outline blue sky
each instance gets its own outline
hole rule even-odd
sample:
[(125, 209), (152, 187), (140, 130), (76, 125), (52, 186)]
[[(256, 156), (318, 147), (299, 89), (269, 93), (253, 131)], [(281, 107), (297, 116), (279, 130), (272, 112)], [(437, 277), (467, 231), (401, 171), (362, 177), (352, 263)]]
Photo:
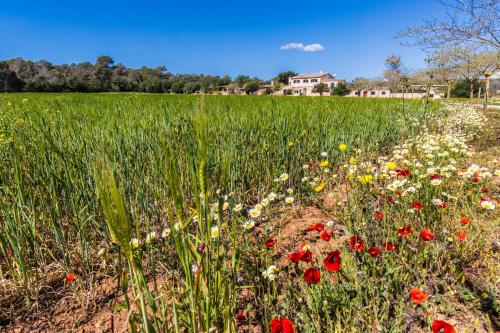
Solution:
[[(419, 49), (401, 46), (399, 41), (393, 38), (394, 34), (405, 27), (418, 24), (432, 15), (442, 16), (443, 10), (436, 0), (375, 0), (283, 1), (279, 0), (229, 1), (138, 1), (118, 0), (96, 1), (15, 0), (3, 2), (0, 8), (0, 59), (18, 57), (35, 60), (45, 59), (57, 64), (96, 60), (97, 55), (108, 54), (116, 61), (132, 67), (165, 65), (172, 73), (228, 74), (233, 77), (240, 74), (270, 78), (279, 72), (290, 69), (299, 72), (329, 71), (342, 78), (351, 79), (357, 76), (374, 77), (381, 74), (385, 56), (392, 53), (401, 55), (404, 63), (411, 68), (423, 68), (425, 55)], [(304, 48), (283, 50), (279, 48), (289, 43), (302, 43)], [(319, 44), (325, 49), (317, 52), (305, 52), (304, 47), (311, 50), (310, 44)]]

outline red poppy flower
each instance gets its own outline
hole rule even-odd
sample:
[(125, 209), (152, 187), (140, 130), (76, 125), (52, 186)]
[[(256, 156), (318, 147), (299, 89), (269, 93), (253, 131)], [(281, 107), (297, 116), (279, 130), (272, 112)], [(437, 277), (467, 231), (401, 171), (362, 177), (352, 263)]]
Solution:
[(240, 311), (240, 312), (236, 314), (236, 321), (239, 323), (245, 322), (247, 321), (247, 317), (245, 313), (245, 311)]
[(312, 252), (309, 250), (302, 250), (299, 252), (302, 252), (300, 259), (300, 260), (305, 262), (308, 263), (312, 261)]
[(288, 258), (291, 259), (289, 260), (296, 264), (301, 260), (305, 262), (311, 262), (312, 260), (312, 252), (309, 250), (301, 250), (296, 252), (288, 254)]
[(437, 174), (435, 174), (429, 177), (432, 179), (440, 179), (441, 177)]
[(413, 302), (417, 304), (420, 304), (424, 302), (428, 299), (428, 294), (425, 292), (417, 288), (412, 288), (410, 292), (410, 297)]
[(335, 250), (335, 251), (328, 253), (327, 257), (325, 258), (324, 263), (325, 268), (329, 271), (336, 272), (340, 270), (341, 266), (341, 261), (340, 252), (339, 250)]
[(410, 171), (406, 169), (400, 169), (396, 170), (396, 171), (399, 176), (408, 177), (410, 175)]
[(373, 215), (375, 219), (382, 220), (384, 217), (385, 216), (383, 212), (379, 211), (376, 211)]
[(271, 333), (295, 333), (295, 328), (291, 320), (290, 320), (286, 318), (275, 318), (271, 321), (270, 325), (270, 329)]
[(446, 323), (445, 321), (439, 320), (434, 320), (433, 324), (432, 325), (432, 332), (435, 333), (455, 333), (455, 331), (454, 327), (450, 324)]
[(289, 253), (288, 256), (289, 260), (296, 264), (300, 261), (300, 259), (302, 256), (304, 251), (299, 251), (297, 252)]
[(326, 230), (321, 233), (320, 238), (326, 241), (329, 241), (332, 237), (334, 233), (332, 230)]
[(315, 164), (311, 161), (313, 160), (309, 160), (308, 164), (310, 168), (311, 167)]
[(421, 238), (423, 241), (427, 241), (435, 239), (435, 235), (430, 231), (423, 229), (420, 233)]
[(324, 229), (324, 225), (320, 223), (316, 223), (318, 224), (310, 225), (308, 228), (309, 231), (315, 231), (313, 230), (319, 231), (323, 231)]
[(363, 239), (360, 237), (351, 236), (350, 239), (349, 248), (353, 251), (363, 251), (364, 249)]
[(389, 195), (388, 194), (385, 198), (386, 201), (392, 203), (394, 202), (394, 200), (393, 196)]
[(407, 226), (403, 226), (399, 228), (398, 227), (397, 234), (404, 238), (407, 237), (412, 234), (413, 231), (411, 227)]
[(376, 247), (372, 247), (368, 249), (368, 254), (369, 252), (370, 256), (375, 257), (379, 257), (381, 253), (379, 249)]
[(399, 248), (399, 246), (397, 245), (392, 244), (394, 243), (388, 242), (382, 244), (382, 248), (383, 248), (388, 251), (390, 252), (396, 250), (396, 252)]
[(412, 207), (416, 210), (418, 211), (419, 210), (423, 208), (423, 205), (417, 201), (415, 201), (412, 203)]
[(73, 282), (75, 279), (75, 275), (72, 273), (67, 273), (65, 278), (66, 282)]
[(485, 187), (481, 189), (481, 192), (484, 193), (489, 193), (490, 192), (488, 188)]
[(402, 197), (402, 192), (401, 191), (397, 191), (396, 193), (398, 197)]
[(318, 268), (308, 268), (304, 273), (304, 280), (310, 284), (317, 284), (320, 280), (320, 272)]
[(264, 244), (266, 248), (270, 248), (275, 246), (276, 244), (276, 240), (272, 239), (268, 239), (270, 240), (267, 240)]
[(460, 217), (460, 222), (464, 225), (466, 225), (470, 223), (471, 221), (471, 219), (466, 217), (462, 217), (461, 219)]
[(457, 240), (458, 239), (460, 240), (463, 241), (467, 238), (468, 234), (466, 231), (461, 230), (456, 233)]
[(444, 202), (440, 204), (440, 208), (445, 209), (443, 208), (447, 208), (447, 204)]

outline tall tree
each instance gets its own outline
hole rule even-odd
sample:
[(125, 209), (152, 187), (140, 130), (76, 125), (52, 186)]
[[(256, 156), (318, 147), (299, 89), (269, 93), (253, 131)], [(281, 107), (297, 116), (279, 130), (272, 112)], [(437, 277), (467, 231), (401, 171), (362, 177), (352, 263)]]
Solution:
[(274, 81), (278, 83), (280, 83), (284, 85), (288, 85), (289, 83), (289, 78), (297, 75), (297, 73), (293, 71), (289, 70), (289, 71), (279, 73), (276, 77)]
[(500, 0), (440, 0), (446, 11), (445, 19), (439, 19), (433, 18), (425, 21), (422, 25), (415, 27), (411, 27), (404, 31), (400, 32), (397, 36), (409, 40), (409, 45), (417, 45), (421, 47), (425, 50), (435, 50), (444, 46), (453, 47), (467, 45), (472, 45), (500, 51)]
[(483, 107), (485, 110), (488, 106), (488, 103), (490, 91), (490, 84), (491, 78), (500, 68), (500, 52), (484, 52), (477, 54), (473, 55), (471, 67), (472, 66), (475, 72), (479, 74), (480, 78), (483, 78), (485, 83), (485, 87), (483, 103)]
[(20, 91), (23, 87), (25, 83), (19, 78), (15, 72), (10, 70), (8, 64), (4, 62), (0, 62), (0, 92), (5, 92)]
[(328, 85), (322, 82), (321, 82), (317, 84), (313, 87), (312, 93), (319, 93), (321, 97), (322, 96), (324, 92), (325, 93), (329, 91)]
[(386, 69), (383, 74), (389, 85), (390, 91), (394, 92), (397, 90), (400, 83), (405, 70), (402, 63), (400, 56), (392, 54), (392, 55), (387, 56), (384, 62)]

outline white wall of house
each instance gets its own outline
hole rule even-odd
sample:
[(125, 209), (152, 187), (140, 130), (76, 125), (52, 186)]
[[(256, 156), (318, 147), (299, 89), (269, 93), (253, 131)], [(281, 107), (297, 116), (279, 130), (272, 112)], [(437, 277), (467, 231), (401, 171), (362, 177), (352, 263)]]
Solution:
[(321, 73), (319, 74), (313, 74), (309, 76), (303, 74), (289, 79), (289, 85), (285, 89), (291, 90), (293, 95), (317, 96), (321, 95), (318, 93), (313, 93), (314, 86), (320, 83), (325, 83), (330, 90), (335, 87), (339, 84), (340, 80), (334, 79), (336, 78), (327, 73)]
[[(353, 97), (381, 98), (425, 98), (426, 93), (418, 92), (408, 92), (404, 93), (391, 93), (389, 89), (371, 89), (367, 90), (352, 90), (348, 96)], [(443, 93), (436, 93), (431, 87), (430, 94), (431, 98), (443, 98)]]

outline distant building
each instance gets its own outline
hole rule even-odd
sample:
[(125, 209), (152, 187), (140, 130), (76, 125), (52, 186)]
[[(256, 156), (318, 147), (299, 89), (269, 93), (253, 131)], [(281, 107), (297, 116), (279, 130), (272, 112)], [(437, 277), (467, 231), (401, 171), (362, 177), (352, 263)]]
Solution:
[(377, 89), (356, 90), (352, 90), (349, 94), (348, 96), (355, 97), (369, 97), (373, 98), (380, 97), (391, 97), (391, 93), (389, 89), (387, 88), (375, 88)]
[[(348, 96), (353, 97), (383, 98), (424, 98), (428, 95), (426, 91), (427, 87), (426, 85), (411, 85), (408, 90), (408, 91), (403, 94), (402, 92), (391, 92), (389, 88), (381, 87), (383, 88), (378, 88), (358, 90), (351, 90)], [(445, 93), (438, 91), (446, 87), (445, 85), (432, 85), (429, 90), (429, 98), (443, 98)]]
[(334, 88), (341, 82), (343, 82), (343, 80), (336, 79), (335, 75), (331, 75), (330, 73), (325, 73), (321, 70), (320, 73), (304, 74), (300, 74), (289, 78), (288, 86), (284, 86), (282, 90), (290, 90), (292, 95), (318, 96), (321, 94), (313, 92), (314, 86), (320, 83), (325, 83), (330, 90)]

